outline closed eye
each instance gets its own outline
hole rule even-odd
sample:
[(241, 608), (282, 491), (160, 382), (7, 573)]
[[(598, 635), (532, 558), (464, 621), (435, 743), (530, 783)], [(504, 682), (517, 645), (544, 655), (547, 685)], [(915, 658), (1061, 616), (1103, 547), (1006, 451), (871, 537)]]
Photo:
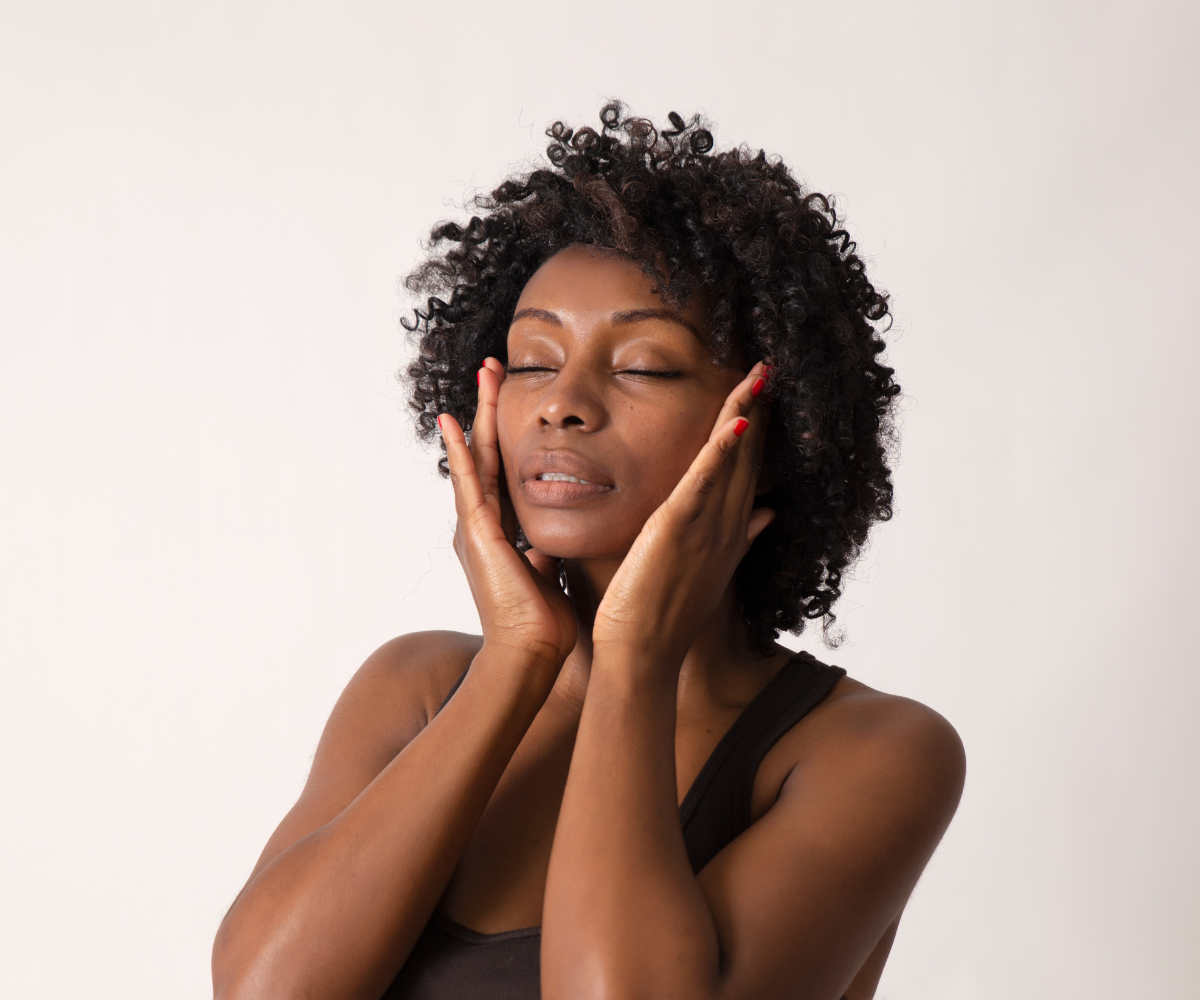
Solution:
[(676, 378), (681, 376), (683, 372), (679, 370), (668, 370), (646, 369), (635, 368), (619, 370), (616, 374), (629, 375), (641, 377), (666, 378)]
[[(684, 373), (680, 370), (666, 370), (632, 368), (619, 370), (615, 374), (643, 377), (664, 378), (678, 378)], [(544, 373), (557, 371), (556, 369), (544, 366), (515, 366), (506, 368), (506, 374)]]

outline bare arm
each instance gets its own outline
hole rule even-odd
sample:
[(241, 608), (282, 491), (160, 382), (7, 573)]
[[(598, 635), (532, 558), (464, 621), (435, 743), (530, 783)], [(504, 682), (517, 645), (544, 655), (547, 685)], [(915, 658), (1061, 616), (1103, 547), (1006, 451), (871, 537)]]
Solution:
[(576, 635), (573, 609), (557, 585), (557, 566), (517, 553), (504, 533), (498, 484), (499, 460), (490, 431), (499, 374), (480, 376), (479, 444), (473, 457), (457, 424), (445, 427), (458, 511), (455, 545), (479, 608), (484, 634), (482, 646), (457, 660), (472, 663), (462, 686), (446, 706), (419, 733), (419, 678), (451, 669), (456, 656), (427, 635), (410, 637), (387, 652), (400, 672), (370, 661), (347, 689), (322, 740), (305, 794), (272, 838), (255, 872), (221, 925), (213, 950), (214, 993), (221, 999), (322, 996), (323, 1000), (376, 1000), (396, 974), (428, 920), (511, 757), (548, 694)]
[[(550, 1000), (602, 997), (606, 1000), (788, 997), (825, 1000), (839, 998), (899, 913), (954, 811), (962, 784), (962, 747), (944, 719), (916, 704), (878, 694), (846, 681), (805, 723), (804, 745), (775, 805), (696, 876), (691, 871), (679, 822), (675, 762), (675, 713), (679, 667), (703, 616), (711, 613), (753, 537), (768, 523), (771, 514), (751, 507), (765, 416), (754, 406), (749, 389), (757, 368), (730, 398), (709, 442), (668, 502), (653, 516), (614, 579), (597, 613), (591, 676), (556, 834), (547, 883), (542, 951), (544, 995)], [(754, 423), (740, 440), (735, 432), (742, 413)]]
[(807, 729), (829, 735), (806, 748), (773, 807), (695, 876), (691, 870), (678, 820), (673, 733), (674, 691), (660, 679), (644, 677), (642, 659), (603, 663), (596, 657), (556, 837), (547, 889), (543, 950), (543, 987), (547, 1000), (565, 997), (746, 998), (785, 996), (806, 1000), (834, 1000), (842, 995), (898, 915), (955, 810), (962, 779), (962, 750), (949, 724), (924, 707), (863, 689), (818, 708)]
[[(257, 870), (223, 922), (213, 951), (214, 990), (218, 997), (282, 997), (377, 998), (398, 971), (437, 902), (506, 765), (544, 699), (549, 687), (530, 681), (525, 665), (484, 648), (475, 658), (466, 679), (449, 704), (358, 793), (337, 775), (359, 767), (342, 759), (371, 757), (363, 739), (378, 747), (383, 734), (350, 731), (355, 719), (363, 714), (348, 705), (335, 712), (309, 780), (313, 792), (301, 800), (272, 840)], [(342, 700), (361, 703), (374, 685), (368, 675), (357, 692), (353, 683)], [(353, 795), (350, 802), (326, 818), (336, 806), (339, 791)]]

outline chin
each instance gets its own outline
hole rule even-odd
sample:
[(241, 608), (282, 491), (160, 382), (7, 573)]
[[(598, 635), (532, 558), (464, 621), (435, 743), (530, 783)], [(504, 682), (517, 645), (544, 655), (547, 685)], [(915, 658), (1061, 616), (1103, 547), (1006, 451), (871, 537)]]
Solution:
[(522, 520), (522, 529), (531, 546), (538, 551), (550, 557), (572, 561), (605, 558), (621, 558), (628, 552), (637, 534), (630, 536), (627, 528), (617, 533), (594, 529), (599, 526), (527, 524)]

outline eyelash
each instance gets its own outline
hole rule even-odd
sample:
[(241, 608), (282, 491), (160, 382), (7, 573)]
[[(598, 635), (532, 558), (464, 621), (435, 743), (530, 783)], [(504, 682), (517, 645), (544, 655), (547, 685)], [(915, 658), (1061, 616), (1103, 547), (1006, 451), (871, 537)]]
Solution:
[[(616, 374), (623, 374), (647, 377), (670, 378), (677, 378), (683, 373), (677, 370), (628, 369), (619, 370)], [(556, 370), (551, 368), (538, 366), (528, 366), (526, 367), (511, 367), (506, 369), (507, 374), (516, 374), (550, 372)]]

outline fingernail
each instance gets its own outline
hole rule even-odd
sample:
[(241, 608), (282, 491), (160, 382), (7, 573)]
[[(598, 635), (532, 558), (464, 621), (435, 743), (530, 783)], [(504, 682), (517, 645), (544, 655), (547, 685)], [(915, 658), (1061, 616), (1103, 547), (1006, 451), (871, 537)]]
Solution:
[(736, 437), (740, 437), (746, 430), (749, 426), (749, 421), (744, 418), (739, 418), (734, 427), (734, 433)]
[(762, 377), (764, 381), (769, 378), (769, 374), (772, 366), (768, 364), (764, 364), (762, 372)]
[(437, 417), (437, 424), (439, 428), (440, 432), (442, 428), (442, 415), (439, 414)]
[(481, 378), (483, 369), (481, 367), (477, 372), (477, 385), (481, 384)]
[(751, 388), (752, 397), (757, 398), (763, 389), (766, 383), (764, 378), (760, 377), (756, 381)]

